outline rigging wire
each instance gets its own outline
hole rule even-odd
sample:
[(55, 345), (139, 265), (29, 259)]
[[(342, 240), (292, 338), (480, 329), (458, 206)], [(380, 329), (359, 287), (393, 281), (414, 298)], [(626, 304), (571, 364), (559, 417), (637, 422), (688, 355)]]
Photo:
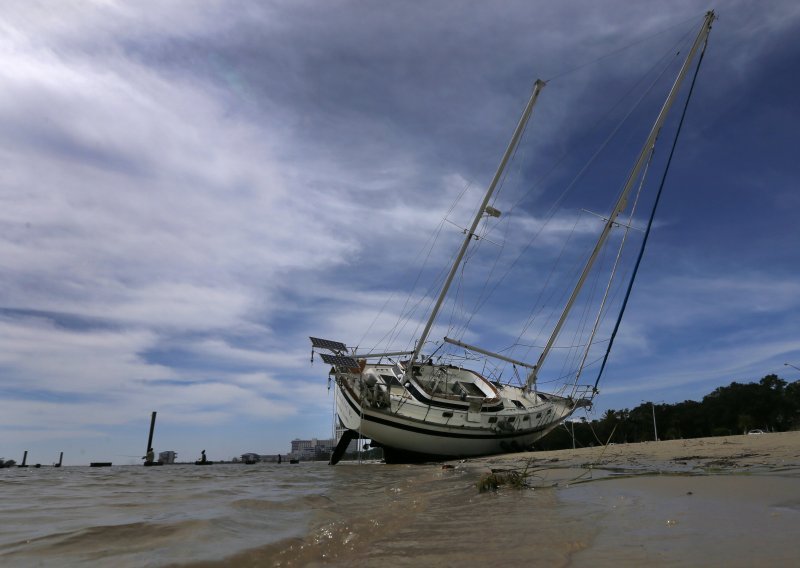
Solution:
[[(679, 48), (690, 37), (692, 30), (690, 29), (658, 60), (624, 93), (616, 101), (605, 113), (596, 120), (590, 131), (598, 129), (599, 125), (609, 118), (619, 105), (629, 97), (645, 80), (647, 76), (660, 66), (665, 66), (648, 88), (644, 90), (642, 95), (631, 108), (629, 112), (621, 119), (619, 124), (611, 133), (606, 140), (590, 158), (582, 170), (576, 175), (574, 180), (570, 183), (545, 217), (547, 219), (558, 204), (562, 200), (585, 171), (602, 151), (607, 144), (615, 135), (630, 115), (641, 103), (643, 99), (650, 91), (667, 70), (669, 63), (664, 63), (671, 57), (676, 60), (680, 52)], [(533, 184), (529, 190), (514, 203), (509, 211), (509, 215), (523, 202), (532, 191), (544, 183), (567, 158), (569, 154), (565, 153), (557, 159), (549, 169)]]
[[(560, 251), (543, 284), (540, 292), (519, 335), (510, 349), (520, 344), (521, 339), (533, 324), (536, 318), (544, 312), (545, 306), (550, 305), (550, 312), (545, 322), (544, 326), (554, 317), (556, 308), (553, 301), (554, 297), (557, 292), (557, 288), (552, 289), (547, 299), (543, 303), (539, 303), (548, 287), (550, 282), (565, 256), (566, 249), (572, 241), (573, 236), (583, 216), (582, 210), (576, 217), (568, 238), (565, 239)], [(534, 337), (533, 342), (537, 341), (544, 331), (542, 327), (538, 334)], [(573, 268), (575, 277), (580, 273), (580, 266)], [(524, 358), (530, 353), (530, 348), (525, 351)], [(562, 299), (566, 292), (562, 291)], [(536, 311), (536, 305), (540, 307)]]
[[(383, 337), (379, 343), (388, 339), (390, 343), (397, 340), (406, 327), (411, 321), (413, 315), (425, 302), (426, 298), (430, 297), (428, 293), (421, 296), (414, 304), (409, 307), (410, 302), (414, 295), (414, 290), (419, 282), (426, 265), (430, 258), (435, 244), (440, 237), (442, 232), (444, 219), (437, 228), (433, 236), (429, 241), (431, 243), (411, 291), (406, 299), (401, 312), (400, 321), (388, 332)], [(500, 283), (505, 279), (512, 268), (519, 261), (519, 257), (512, 263), (487, 294), (486, 290), (496, 269), (505, 246), (506, 239), (504, 238), (501, 246), (475, 304), (475, 309), (467, 315), (463, 303), (465, 298), (461, 298), (460, 305), (464, 320), (464, 323), (458, 327), (458, 335), (463, 335), (477, 312), (486, 302)], [(566, 196), (580, 177), (617, 133), (622, 125), (639, 105), (647, 94), (650, 92), (657, 81), (666, 70), (666, 65), (659, 75), (647, 89), (630, 111), (626, 114), (612, 133), (607, 138), (590, 159), (586, 165), (562, 194), (545, 217), (547, 219), (551, 219), (557, 206)], [(473, 255), (481, 245), (480, 241), (484, 239), (485, 235), (492, 231), (501, 221), (499, 220), (491, 224), (492, 219), (487, 219), (482, 226), (483, 230), (480, 233), (478, 246), (472, 247), (473, 251), (470, 251)], [(394, 297), (394, 293), (392, 293), (367, 329), (359, 344), (363, 342), (364, 339)], [(455, 200), (448, 211), (448, 215), (455, 209), (456, 205), (466, 192), (470, 184), (467, 184)], [(546, 221), (539, 230), (523, 249), (523, 253), (530, 247), (533, 242), (543, 231), (548, 221)], [(610, 109), (609, 113), (642, 81), (640, 80)], [(498, 195), (509, 174), (508, 168), (504, 173), (498, 188)], [(521, 198), (507, 213), (507, 219), (510, 217), (516, 207), (522, 202)], [(454, 305), (451, 314), (451, 318), (450, 327), (453, 328), (453, 321), (455, 317), (456, 306)], [(439, 288), (438, 284), (441, 280), (438, 277), (435, 284), (430, 287), (429, 292)], [(577, 68), (553, 77), (554, 80), (577, 70)], [(512, 163), (519, 152), (519, 144), (515, 149), (512, 158)], [(641, 40), (612, 53), (616, 53), (622, 50), (637, 44), (645, 40)], [(507, 222), (505, 234), (507, 234), (510, 227), (510, 222)], [(418, 332), (420, 325), (419, 322), (414, 331), (414, 335)], [(462, 287), (458, 285), (459, 297)], [(599, 60), (604, 58), (612, 54), (608, 54), (598, 59)], [(428, 300), (428, 307), (430, 307), (431, 300)], [(498, 199), (496, 194), (493, 203)], [(528, 127), (526, 123), (524, 135)], [(520, 345), (519, 340), (514, 345)], [(418, 259), (421, 255), (422, 251), (417, 256)], [(566, 156), (557, 162), (560, 163)], [(662, 61), (667, 57), (665, 56), (660, 60)], [(526, 193), (527, 196), (533, 188)], [(463, 267), (461, 277), (463, 279)], [(514, 348), (513, 344), (510, 348)]]
[(640, 180), (626, 225), (622, 233), (622, 237), (606, 288), (590, 335), (587, 341), (587, 345), (581, 362), (577, 369), (576, 378), (576, 382), (579, 380), (583, 370), (585, 362), (588, 357), (595, 336), (607, 312), (604, 313), (604, 308), (611, 292), (612, 288), (622, 257), (632, 225), (645, 182), (647, 178), (654, 154), (654, 148), (652, 148), (649, 157), (642, 174)]
[[(451, 314), (449, 329), (449, 335), (456, 339), (462, 339), (472, 318), (470, 314), (474, 314), (477, 310), (480, 303), (502, 256), (510, 224), (509, 220), (510, 212), (506, 216), (505, 223), (506, 229), (491, 267), (488, 271), (482, 288), (476, 299), (475, 305), (470, 313), (463, 305), (464, 298), (462, 298), (462, 324), (456, 327), (454, 323), (454, 308)], [(460, 274), (460, 279), (464, 279), (466, 266), (473, 256), (477, 255), (486, 236), (505, 220), (499, 219), (491, 226), (491, 218), (486, 218), (481, 225), (480, 234), (475, 236), (478, 243), (467, 251)], [(515, 147), (509, 162), (509, 167), (505, 169), (494, 194), (491, 204), (495, 205), (502, 191), (511, 170), (510, 164), (515, 163), (516, 158), (529, 127), (530, 122), (526, 122), (521, 133), (520, 141)]]
[[(645, 76), (660, 64), (664, 65), (659, 73), (635, 103), (623, 117), (590, 158), (558, 197), (544, 216), (545, 221), (523, 247), (518, 255), (508, 266), (503, 274), (496, 280), (495, 284), (476, 307), (469, 321), (465, 322), (465, 328), (477, 312), (482, 308), (498, 287), (507, 277), (516, 265), (540, 236), (555, 214), (560, 205), (589, 168), (617, 134), (625, 123), (639, 106), (667, 71), (671, 62), (662, 64), (668, 58), (666, 54), (651, 68)], [(510, 215), (534, 189), (553, 173), (558, 166), (567, 158), (566, 153), (544, 174), (540, 180), (533, 185), (529, 191), (513, 204), (508, 213)], [(636, 82), (632, 88), (616, 102), (604, 117), (609, 115), (623, 99), (629, 95), (644, 79)], [(673, 48), (669, 53), (674, 53), (673, 57), (678, 58)], [(680, 43), (684, 42), (685, 38), (681, 38)]]
[(646, 36), (641, 39), (609, 52), (593, 60), (586, 62), (566, 71), (558, 74), (545, 81), (548, 82), (571, 74), (579, 70), (617, 54), (667, 32), (677, 27), (683, 26), (689, 23), (696, 21), (700, 16), (698, 15), (691, 18), (668, 27), (652, 35)]
[[(540, 229), (528, 243), (518, 257), (511, 264), (487, 294), (486, 289), (499, 262), (504, 247), (507, 240), (507, 234), (510, 227), (510, 222), (506, 222), (506, 229), (500, 250), (495, 258), (493, 265), (488, 274), (480, 293), (475, 303), (475, 307), (469, 315), (465, 315), (466, 319), (459, 329), (458, 335), (463, 335), (472, 319), (492, 294), (499, 285), (506, 277), (513, 267), (519, 260), (525, 252), (542, 232), (549, 221), (552, 217), (557, 206), (566, 196), (578, 180), (603, 150), (610, 141), (618, 132), (621, 127), (661, 78), (669, 67), (668, 65), (664, 65), (661, 71), (655, 79), (631, 109), (623, 118), (615, 129), (598, 149), (588, 162), (558, 199), (545, 217), (548, 221), (545, 222)], [(490, 219), (484, 225), (484, 230), (480, 236), (482, 238), (497, 226), (503, 220), (497, 220), (492, 227), (489, 226)], [(614, 108), (632, 92), (642, 81), (643, 79), (635, 84), (624, 96), (620, 98), (607, 114), (613, 112)], [(514, 210), (521, 202), (533, 189), (532, 187), (521, 199), (516, 202), (508, 212), (506, 218), (510, 217)], [(640, 43), (645, 40), (640, 40), (600, 58), (596, 61)], [(513, 350), (516, 345), (521, 345), (519, 340), (524, 333), (520, 334), (516, 343), (500, 351)], [(585, 309), (582, 321), (584, 321), (583, 328), (588, 324), (587, 316), (588, 318), (588, 304)], [(577, 70), (577, 68), (567, 72), (563, 73), (553, 78), (561, 77)], [(665, 55), (661, 60), (654, 65), (651, 70), (655, 68), (668, 57)], [(463, 303), (464, 299), (459, 296), (459, 303), (463, 313), (464, 309)], [(687, 32), (679, 41), (678, 44), (682, 43), (691, 32)], [(451, 315), (450, 329), (453, 329), (453, 322), (454, 310)], [(529, 317), (529, 322), (525, 325), (526, 330), (533, 321)], [(602, 304), (598, 315), (598, 319), (603, 313)], [(520, 147), (519, 145), (515, 150), (512, 161)], [(503, 182), (508, 175), (508, 170), (504, 173)], [(671, 29), (683, 23), (679, 23), (666, 29)], [(480, 243), (472, 249), (475, 251), (480, 247)], [(676, 57), (681, 53), (672, 51)], [(588, 353), (583, 358), (583, 363), (585, 363)], [(556, 165), (562, 161), (567, 156), (564, 156)], [(460, 277), (464, 278), (463, 269)], [(546, 288), (545, 286), (540, 294), (543, 293)], [(578, 355), (576, 350), (575, 355), (577, 360)], [(544, 177), (549, 175), (555, 167)], [(616, 291), (612, 296), (616, 298)], [(535, 307), (538, 303), (538, 300), (532, 313), (535, 312)], [(664, 30), (657, 35), (668, 30)], [(497, 199), (496, 195), (493, 203)], [(607, 298), (608, 292), (605, 293)], [(461, 286), (458, 290), (461, 291)]]
[[(460, 332), (452, 334), (457, 338), (463, 336), (475, 315), (485, 304), (497, 288), (505, 279), (517, 263), (543, 231), (554, 215), (559, 205), (563, 201), (586, 171), (620, 130), (630, 116), (639, 106), (669, 68), (669, 64), (664, 64), (662, 69), (650, 85), (595, 152), (554, 203), (544, 217), (545, 221), (524, 247), (516, 258), (487, 293), (486, 289), (498, 264), (505, 245), (507, 233), (510, 228), (510, 219), (516, 209), (529, 194), (554, 172), (559, 165), (568, 157), (566, 153), (519, 199), (511, 207), (505, 215), (506, 225), (506, 233), (492, 267), (489, 271), (482, 289), (475, 302), (473, 309), (459, 328)], [(620, 105), (644, 80), (651, 72), (666, 61), (672, 53), (675, 58), (680, 52), (676, 50), (677, 46), (684, 42), (690, 32), (688, 32), (637, 81), (617, 101), (595, 124), (595, 128)], [(474, 255), (479, 250), (485, 235), (489, 233), (504, 220), (500, 219), (490, 226), (491, 219), (487, 219), (478, 243), (470, 252)], [(493, 201), (495, 204), (509, 172), (508, 168), (504, 173)], [(513, 164), (522, 142), (514, 150), (511, 160)], [(530, 123), (526, 123), (522, 135), (521, 142), (527, 132)]]
[[(468, 190), (472, 182), (467, 182), (451, 204), (444, 217), (426, 243), (420, 250), (412, 263), (416, 262), (427, 248), (427, 253), (422, 263), (415, 279), (407, 296), (404, 304), (400, 311), (400, 315), (395, 325), (376, 343), (376, 347), (386, 342), (387, 347), (391, 346), (405, 327), (406, 323), (417, 309), (422, 300), (418, 300), (410, 309), (409, 304), (412, 298), (437, 242), (441, 235), (444, 223)], [(359, 343), (363, 343), (367, 335), (384, 311), (394, 293), (390, 297), (375, 317)], [(399, 325), (404, 322), (402, 326)]]
[[(601, 273), (604, 272), (600, 268), (607, 259), (609, 248), (607, 241), (602, 248), (597, 264), (597, 268), (594, 272), (588, 292), (588, 296), (583, 303), (583, 308), (580, 315), (580, 318), (575, 327), (573, 338), (573, 343), (576, 343), (580, 338), (585, 337), (587, 327), (590, 320), (590, 313), (592, 309), (599, 286)], [(576, 368), (580, 350), (576, 348), (568, 351), (568, 356), (564, 358), (562, 369), (562, 373), (572, 375), (573, 371)]]
[[(642, 102), (648, 93), (651, 91), (668, 69), (669, 65), (665, 63), (660, 72), (641, 96), (603, 143), (592, 156), (588, 162), (574, 178), (551, 208), (545, 218), (549, 219), (529, 241), (517, 258), (511, 263), (506, 271), (497, 282), (492, 290), (492, 293), (506, 277), (516, 263), (521, 259), (523, 255), (541, 233), (546, 225), (552, 217), (556, 208), (560, 203), (572, 189), (588, 168), (616, 135), (624, 124), (634, 111)], [(515, 345), (520, 344), (518, 343), (525, 331), (510, 348), (513, 351)], [(659, 62), (664, 62), (667, 58), (665, 55)], [(516, 203), (515, 207), (522, 201), (521, 200)], [(682, 43), (685, 38), (681, 38)], [(675, 53), (676, 58), (679, 53)]]
[(596, 390), (605, 367), (631, 293), (632, 287), (640, 265), (652, 226), (655, 215), (674, 154), (688, 108), (708, 43), (708, 38), (706, 38), (692, 80), (673, 142), (651, 212), (637, 259), (633, 269), (617, 320), (611, 335), (610, 340), (593, 388)]
[[(616, 257), (611, 261), (609, 241), (603, 247), (598, 263), (598, 268), (594, 271), (594, 275), (588, 296), (584, 302), (579, 322), (575, 327), (573, 338), (573, 348), (569, 349), (563, 360), (561, 375), (562, 378), (572, 377), (571, 382), (575, 391), (582, 369), (587, 365), (586, 361), (593, 345), (603, 342), (599, 340), (594, 340), (598, 327), (603, 320), (604, 313), (603, 309), (614, 281), (614, 275), (620, 259), (624, 242), (624, 237), (619, 245)], [(601, 288), (601, 274), (609, 274), (608, 282), (602, 294), (591, 331), (587, 334), (590, 322), (590, 316), (597, 302), (595, 298)], [(586, 337), (582, 345), (577, 344), (582, 337)], [(601, 269), (604, 264), (609, 264)], [(641, 191), (641, 184), (638, 190)], [(636, 200), (638, 201), (638, 191)], [(633, 209), (635, 210), (635, 201)], [(633, 216), (633, 210), (630, 215)]]
[[(614, 137), (625, 122), (651, 90), (663, 74), (665, 73), (668, 66), (666, 64), (662, 70), (650, 86), (645, 90), (643, 94), (624, 117), (617, 126), (593, 155), (584, 167), (567, 187), (545, 216), (545, 219), (551, 219), (557, 209), (559, 203), (564, 199), (584, 173), (602, 151)], [(463, 335), (470, 323), (473, 317), (486, 302), (500, 284), (507, 276), (522, 256), (543, 231), (548, 221), (547, 221), (540, 226), (540, 230), (531, 238), (518, 257), (514, 260), (501, 277), (495, 284), (488, 293), (484, 293), (490, 277), (499, 260), (499, 254), (483, 288), (474, 309), (471, 314), (466, 320), (461, 327), (462, 331), (457, 335)], [(515, 203), (511, 207), (507, 214), (508, 219), (528, 194), (556, 169), (556, 167), (566, 159), (567, 155), (561, 157), (539, 182), (535, 184), (526, 194)], [(642, 81), (643, 79), (636, 82), (609, 110), (605, 115), (598, 120), (596, 124), (598, 124), (618, 106)], [(424, 296), (416, 303), (407, 317), (406, 324), (411, 316), (418, 306), (424, 301)], [(465, 188), (453, 204), (448, 212), (448, 214), (454, 210), (456, 202), (462, 197), (468, 187)], [(668, 57), (665, 55), (652, 67), (650, 71), (663, 62)], [(512, 155), (512, 162), (519, 151), (519, 144)], [(429, 291), (439, 289), (438, 283), (430, 287)], [(504, 174), (501, 181), (505, 182), (508, 173), (508, 169)], [(412, 336), (418, 332), (419, 328), (419, 323), (412, 334)], [(527, 132), (528, 124), (526, 124), (523, 132), (523, 136)], [(436, 233), (437, 239), (441, 229), (441, 224)], [(416, 281), (415, 286), (418, 281), (422, 271), (421, 269)], [(395, 340), (399, 335), (400, 331), (394, 335)], [(487, 227), (486, 231), (487, 233), (492, 229)], [(426, 261), (430, 257), (430, 248)], [(679, 43), (683, 42), (685, 38), (681, 38)], [(404, 323), (401, 329), (406, 328)], [(675, 52), (674, 48), (670, 51)], [(499, 189), (502, 189), (502, 182), (501, 185)], [(472, 247), (477, 250), (478, 247)]]

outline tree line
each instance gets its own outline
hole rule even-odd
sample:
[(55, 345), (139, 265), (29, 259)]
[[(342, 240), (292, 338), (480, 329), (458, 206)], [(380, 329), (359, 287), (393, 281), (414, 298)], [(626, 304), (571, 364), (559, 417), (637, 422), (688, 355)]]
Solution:
[(800, 429), (800, 381), (788, 383), (773, 373), (762, 378), (759, 382), (747, 383), (733, 382), (727, 386), (717, 388), (699, 402), (691, 400), (672, 404), (646, 402), (632, 409), (607, 410), (601, 418), (589, 421), (585, 417), (578, 422), (566, 422), (534, 445), (536, 450), (551, 450), (572, 448), (574, 431), (574, 447), (583, 447), (613, 443), (636, 443), (655, 439), (656, 430), (660, 440), (679, 439), (744, 434), (751, 430), (758, 429), (768, 433)]

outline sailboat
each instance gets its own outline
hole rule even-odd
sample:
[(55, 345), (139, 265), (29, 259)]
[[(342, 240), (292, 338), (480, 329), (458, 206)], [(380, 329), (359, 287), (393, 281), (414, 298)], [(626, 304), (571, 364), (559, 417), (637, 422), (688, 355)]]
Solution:
[[(457, 365), (425, 353), (430, 333), (470, 245), (479, 238), (478, 227), (483, 220), (499, 217), (500, 212), (490, 204), (495, 191), (518, 144), (545, 82), (537, 80), (496, 172), (468, 229), (413, 350), (374, 353), (361, 351), (338, 341), (311, 337), (312, 355), (318, 350), (324, 362), (330, 366), (329, 378), (333, 377), (336, 411), (342, 434), (330, 461), (333, 465), (341, 458), (350, 442), (357, 437), (371, 440), (371, 446), (383, 448), (385, 462), (413, 462), (474, 457), (526, 450), (568, 418), (578, 409), (591, 406), (600, 376), (593, 385), (579, 385), (580, 369), (559, 388), (547, 392), (538, 385), (539, 372), (550, 354), (584, 285), (613, 228), (621, 226), (618, 216), (627, 209), (634, 189), (651, 157), (659, 133), (696, 56), (706, 44), (715, 16), (713, 11), (707, 13), (690, 49), (613, 207), (607, 216), (596, 242), (538, 359), (534, 362), (525, 361), (445, 336), (440, 344), (461, 349), (474, 355)], [(524, 378), (516, 371), (516, 384), (487, 376), (479, 364), (482, 358), (504, 362), (524, 371)], [(624, 302), (606, 353), (606, 359), (624, 309)]]

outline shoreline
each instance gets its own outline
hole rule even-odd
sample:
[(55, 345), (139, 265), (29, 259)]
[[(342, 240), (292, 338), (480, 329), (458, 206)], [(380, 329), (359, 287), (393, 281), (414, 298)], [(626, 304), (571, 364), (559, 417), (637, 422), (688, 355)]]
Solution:
[[(460, 461), (456, 466), (467, 470), (482, 481), (495, 472), (513, 480), (492, 488), (500, 495), (518, 495), (522, 503), (527, 495), (554, 495), (559, 504), (552, 513), (563, 526), (576, 521), (592, 535), (577, 544), (564, 564), (578, 567), (632, 565), (669, 566), (681, 565), (732, 566), (778, 565), (797, 562), (800, 520), (800, 431), (636, 443), (563, 450), (509, 454)], [(512, 476), (502, 472), (522, 473), (526, 483), (519, 490)]]
[(673, 473), (677, 474), (730, 473), (767, 474), (780, 472), (800, 474), (800, 431), (658, 441), (600, 446), (563, 450), (522, 452), (462, 460), (456, 463), (468, 468), (511, 469), (534, 469), (538, 471), (578, 469), (605, 470), (616, 473)]

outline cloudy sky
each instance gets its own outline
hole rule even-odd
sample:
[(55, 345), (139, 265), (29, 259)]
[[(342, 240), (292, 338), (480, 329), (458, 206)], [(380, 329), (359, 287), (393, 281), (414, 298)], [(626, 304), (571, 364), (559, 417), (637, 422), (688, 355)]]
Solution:
[[(155, 450), (174, 449), (181, 458), (228, 458), (243, 452), (286, 453), (293, 437), (329, 437), (333, 420), (324, 364), (310, 364), (309, 334), (372, 347), (394, 338), (406, 348), (424, 312), (420, 297), (451, 256), (480, 192), (490, 179), (536, 78), (549, 79), (497, 205), (516, 212), (482, 246), (520, 251), (536, 232), (535, 258), (553, 257), (559, 237), (595, 228), (580, 209), (606, 212), (655, 113), (669, 81), (657, 75), (696, 32), (709, 5), (699, 2), (424, 2), (104, 1), (38, 2), (11, 0), (0, 12), (0, 456), (50, 464), (64, 450), (67, 464), (99, 460), (133, 464), (144, 453), (150, 412), (158, 410)], [(650, 244), (594, 411), (697, 398), (733, 380), (752, 381), (774, 371), (790, 381), (800, 377), (785, 361), (800, 366), (800, 202), (797, 130), (800, 95), (800, 4), (790, 1), (716, 3), (716, 21)], [(464, 338), (495, 350), (506, 344), (504, 327), (520, 324), (532, 303), (529, 280), (516, 280), (495, 308), (485, 305)], [(643, 92), (646, 96), (581, 182), (592, 191), (571, 194), (549, 218), (552, 202)], [(391, 326), (415, 301), (418, 308), (402, 330)]]

